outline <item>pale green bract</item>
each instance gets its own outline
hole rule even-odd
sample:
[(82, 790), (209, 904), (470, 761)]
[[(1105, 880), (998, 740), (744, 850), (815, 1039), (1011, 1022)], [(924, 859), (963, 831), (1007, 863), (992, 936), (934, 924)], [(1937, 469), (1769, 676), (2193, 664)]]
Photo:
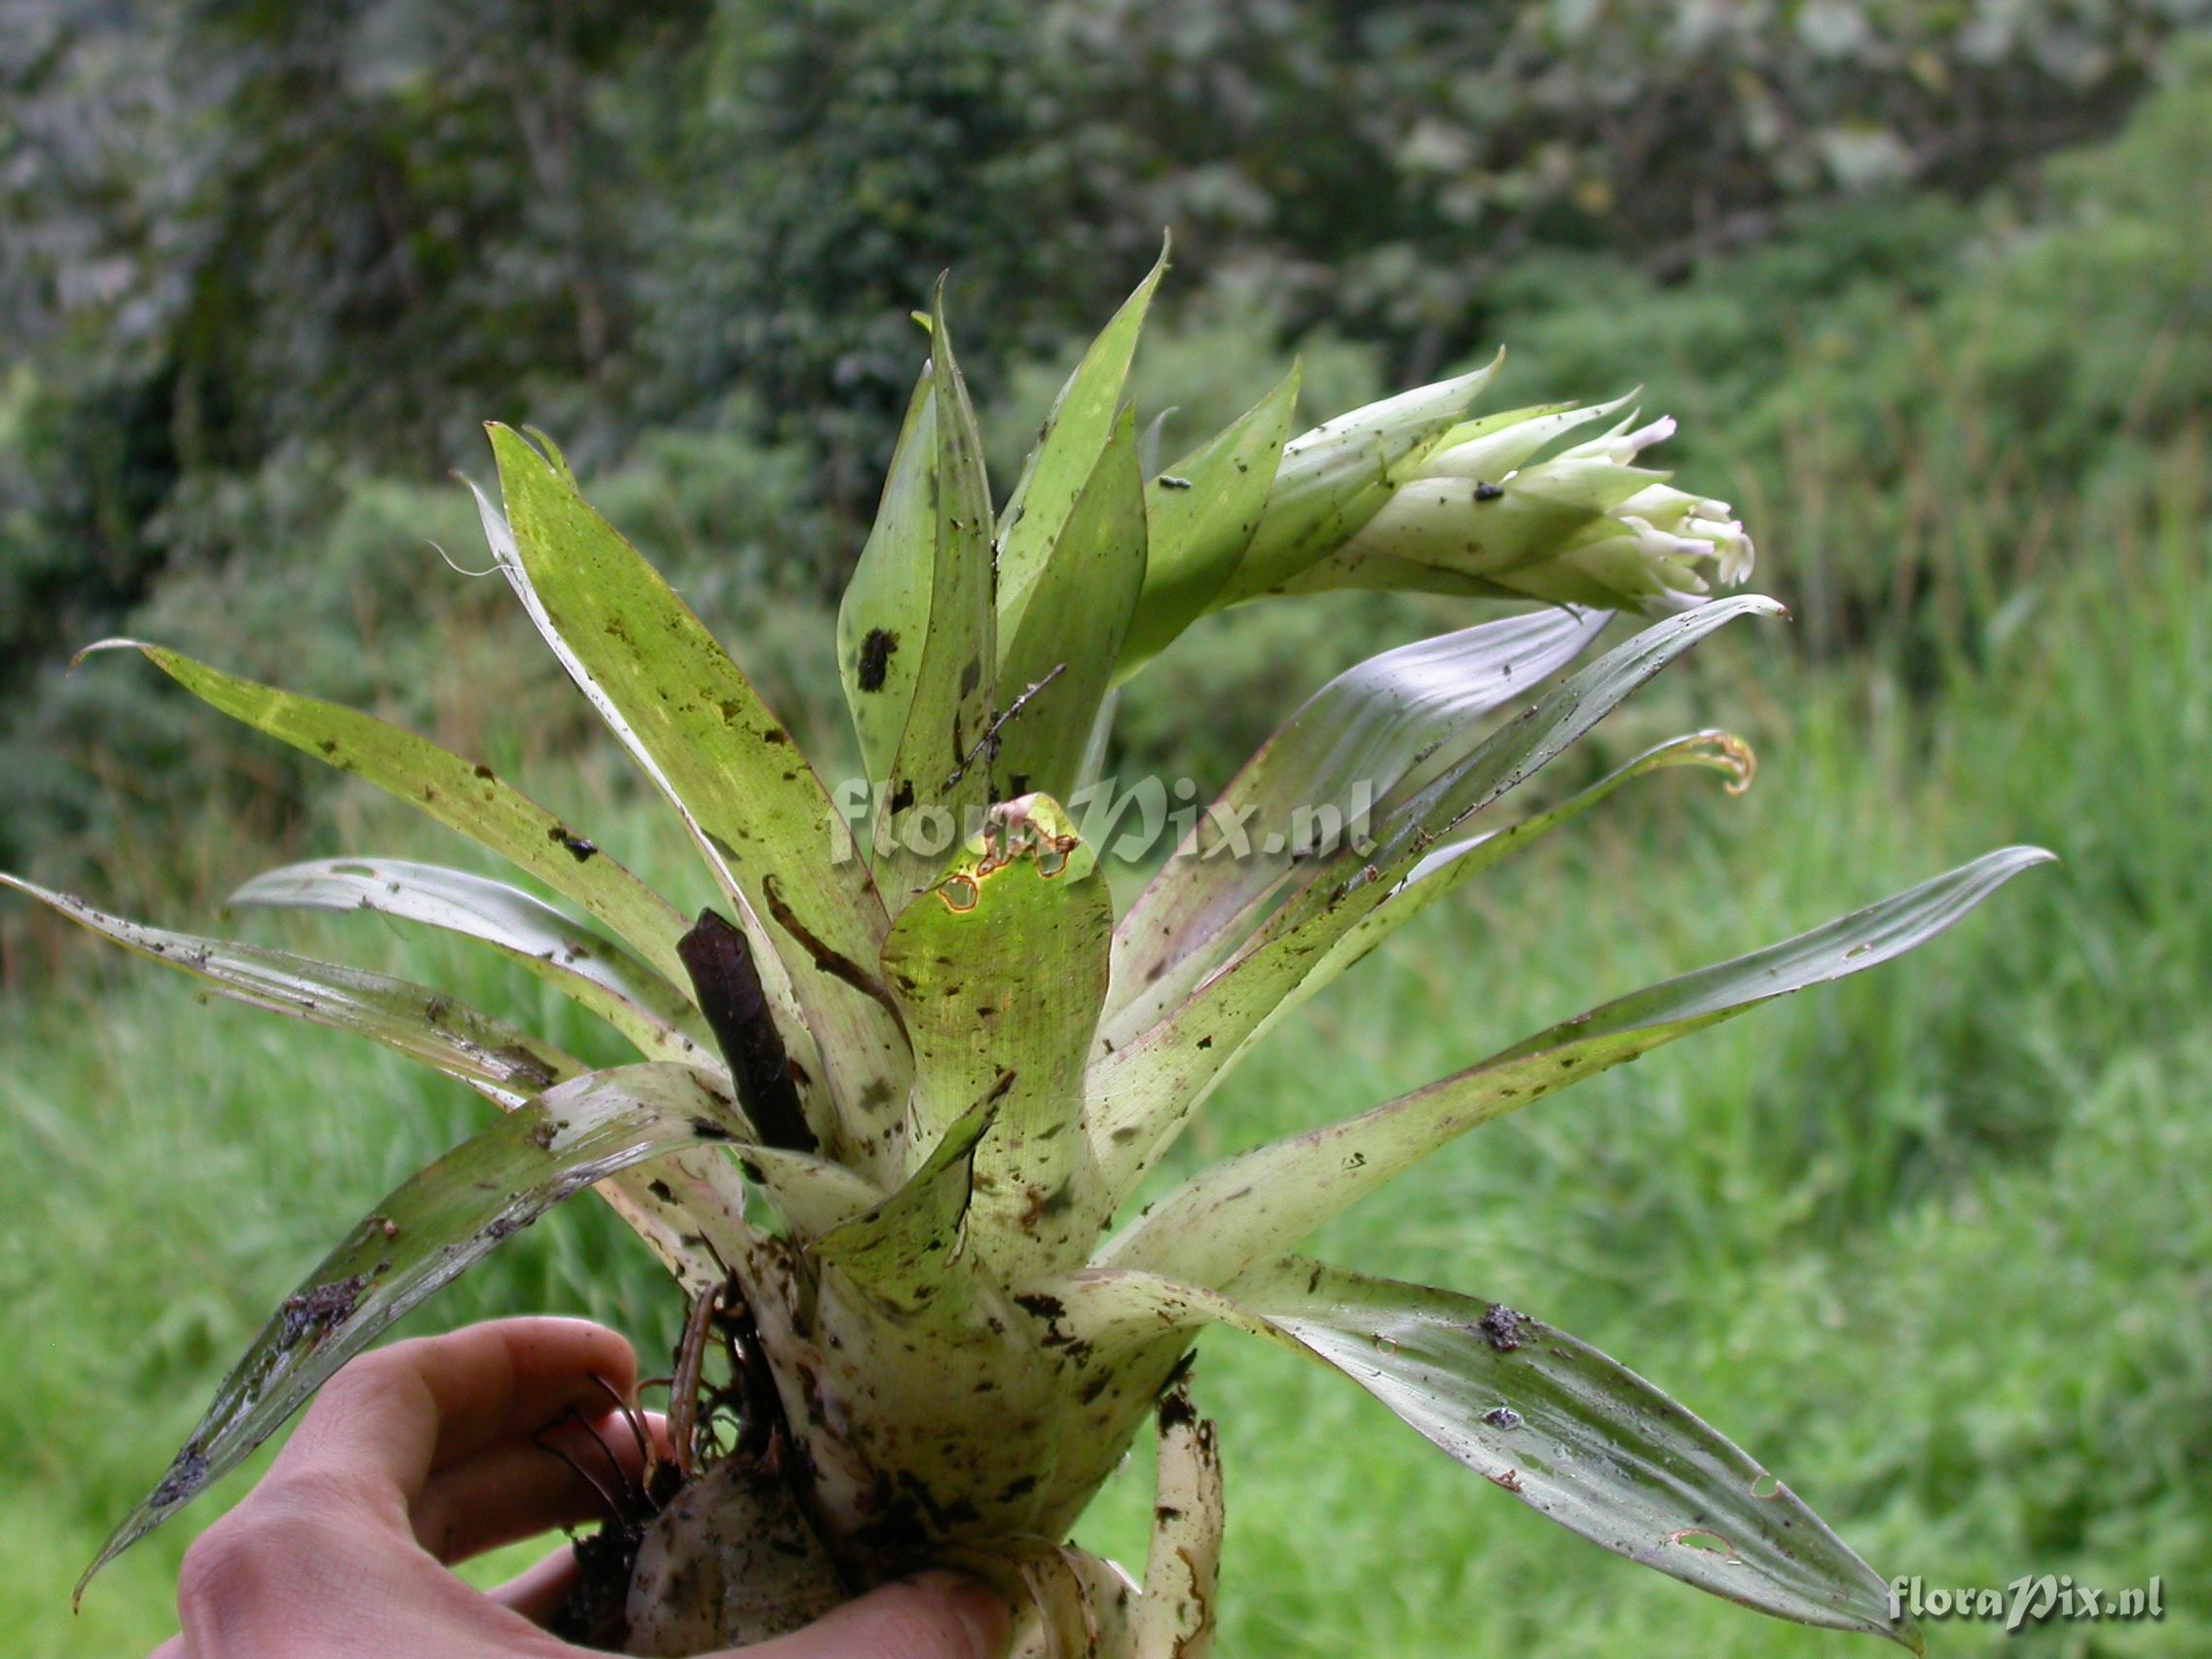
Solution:
[[(1919, 1643), (1875, 1574), (1748, 1453), (1597, 1350), (1511, 1309), (1328, 1268), (1288, 1254), (1316, 1227), (1481, 1124), (1769, 999), (1874, 967), (1946, 930), (2045, 853), (2009, 848), (1783, 942), (1598, 1006), (1423, 1089), (1217, 1163), (1128, 1218), (1136, 1187), (1244, 1052), (1400, 925), (1636, 781), (1686, 764), (1749, 785), (1751, 751), (1728, 732), (1690, 731), (1527, 806), (1530, 781), (1662, 669), (1731, 620), (1777, 612), (1763, 597), (1708, 598), (1751, 571), (1751, 544), (1727, 505), (1637, 463), (1673, 427), (1615, 403), (1480, 411), (1503, 361), (1295, 431), (1296, 370), (1230, 428), (1155, 470), (1125, 386), (1165, 254), (1069, 378), (1011, 495), (995, 502), (939, 289), (913, 401), (837, 627), (838, 670), (875, 795), (858, 832), (735, 659), (579, 489), (549, 441), (492, 427), (501, 498), (477, 497), (495, 558), (564, 669), (671, 806), (721, 903), (694, 925), (569, 824), (469, 759), (354, 712), (241, 680), (152, 645), (134, 647), (204, 701), (420, 808), (507, 861), (540, 892), (408, 860), (326, 857), (254, 877), (235, 904), (379, 915), (479, 941), (608, 1025), (639, 1061), (596, 1070), (499, 1017), (391, 976), (136, 924), (10, 876), (9, 886), (230, 998), (367, 1037), (476, 1089), (505, 1115), (386, 1198), (274, 1314), (166, 1473), (100, 1552), (103, 1564), (239, 1460), (387, 1323), (555, 1202), (594, 1185), (663, 1259), (706, 1329), (742, 1311), (748, 1388), (735, 1449), (706, 1433), (695, 1456), (765, 1457), (729, 1491), (774, 1491), (844, 1584), (863, 1585), (938, 1562), (984, 1573), (1017, 1604), (1022, 1655), (1200, 1659), (1211, 1650), (1224, 1490), (1218, 1448), (1181, 1378), (1196, 1334), (1220, 1323), (1339, 1371), (1493, 1485), (1606, 1549), (1769, 1614)], [(1104, 755), (1117, 688), (1214, 608), (1346, 585), (1549, 605), (1382, 653), (1324, 686), (1267, 743), (1123, 915), (1068, 800)], [(1141, 1584), (1066, 1543), (1070, 1526), (1156, 1410), (1161, 1431), (1159, 1523)], [(666, 1572), (653, 1595), (777, 1606), (777, 1566), (759, 1551), (708, 1586)], [(660, 1560), (684, 1559), (699, 1504), (665, 1507), (647, 1529)], [(1651, 622), (1568, 673), (1617, 613)], [(777, 1634), (733, 1613), (710, 1621), (718, 1645)]]

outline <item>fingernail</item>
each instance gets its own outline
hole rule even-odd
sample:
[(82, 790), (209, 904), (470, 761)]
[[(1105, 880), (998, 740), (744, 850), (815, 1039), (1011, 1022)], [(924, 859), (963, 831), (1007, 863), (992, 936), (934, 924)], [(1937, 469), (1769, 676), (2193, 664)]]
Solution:
[(934, 1570), (917, 1575), (912, 1582), (942, 1598), (958, 1619), (974, 1659), (998, 1659), (1004, 1654), (1009, 1634), (1010, 1614), (1004, 1603), (984, 1585), (971, 1576), (944, 1570)]

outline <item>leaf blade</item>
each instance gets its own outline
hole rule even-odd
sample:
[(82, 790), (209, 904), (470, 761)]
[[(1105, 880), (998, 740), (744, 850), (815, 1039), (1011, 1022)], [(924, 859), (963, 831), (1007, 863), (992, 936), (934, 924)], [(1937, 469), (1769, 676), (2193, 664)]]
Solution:
[(547, 1043), (412, 981), (254, 945), (164, 930), (110, 914), (79, 899), (0, 871), (0, 885), (15, 889), (123, 947), (212, 985), (221, 995), (269, 1012), (359, 1035), (470, 1086), (507, 1107), (588, 1069)]
[(1201, 1284), (1222, 1284), (1253, 1262), (1280, 1251), (1449, 1141), (1507, 1112), (1524, 1107), (1572, 1083), (1778, 997), (1877, 967), (1954, 926), (2009, 880), (2052, 857), (2039, 848), (2015, 847), (1999, 850), (1900, 894), (1767, 947), (1618, 998), (1536, 1034), (1459, 1073), (1335, 1124), (1273, 1142), (1212, 1167), (1166, 1196), (1100, 1254), (1102, 1264), (1158, 1271)]
[(835, 1110), (818, 1129), (830, 1144), (857, 1149), (869, 1143), (883, 1105), (903, 1089), (906, 1057), (895, 1025), (871, 989), (867, 972), (888, 922), (884, 908), (840, 815), (792, 737), (704, 624), (631, 544), (511, 429), (488, 427), (498, 467), (514, 562), (508, 570), (535, 621), (594, 705), (681, 814), (722, 890), (788, 973), (790, 994), (815, 1032)]
[[(0, 871), (0, 885), (11, 886), (127, 949), (209, 983), (223, 996), (265, 1012), (361, 1036), (468, 1087), (504, 1111), (514, 1111), (539, 1090), (581, 1075), (589, 1068), (539, 1039), (412, 981), (246, 944), (162, 930), (100, 911), (73, 896), (54, 893)], [(683, 1166), (682, 1199), (631, 1175), (617, 1175), (601, 1189), (601, 1196), (681, 1282), (695, 1290), (722, 1276), (693, 1239), (703, 1217), (721, 1217), (743, 1225), (743, 1192), (725, 1166)]]
[(1330, 963), (1340, 942), (1388, 903), (1407, 877), (1439, 840), (1542, 769), (1666, 666), (1714, 631), (1745, 615), (1779, 613), (1776, 601), (1751, 595), (1713, 603), (1647, 628), (1540, 696), (1522, 719), (1500, 729), (1405, 799), (1382, 803), (1373, 848), (1340, 850), (1277, 909), (1230, 961), (1141, 1035), (1092, 1064), (1087, 1085), (1086, 1123), (1115, 1193), (1124, 1195), (1229, 1068), (1311, 982), (1317, 963)]
[(1157, 262), (1092, 342), (1057, 395), (998, 523), (998, 621), (1001, 645), (1019, 638), (1039, 583), (1053, 561), (1055, 547), (1107, 449), (1115, 441), (1127, 375), (1153, 296), (1168, 267), (1170, 248), (1164, 240)]
[(991, 799), (1008, 800), (1036, 792), (1065, 799), (1074, 790), (1145, 574), (1146, 518), (1133, 418), (1125, 406), (1034, 576), (1031, 603), (1005, 652), (1000, 675), (1008, 689), (1019, 688), (990, 745)]
[(894, 925), (883, 962), (916, 1049), (912, 1145), (932, 1145), (948, 1124), (1008, 1074), (1014, 1074), (992, 1131), (977, 1155), (977, 1196), (970, 1226), (982, 1259), (993, 1266), (1037, 1250), (1054, 1258), (1075, 1249), (1098, 1223), (1095, 1170), (1076, 1120), (1082, 1097), (1084, 1063), (1106, 990), (1112, 920), (1110, 889), (1096, 860), (1056, 804), (1040, 795), (995, 808), (991, 826)]
[(713, 1066), (714, 1060), (693, 1035), (703, 1029), (690, 999), (624, 946), (516, 888), (466, 872), (404, 860), (341, 858), (304, 862), (265, 871), (237, 888), (224, 903), (233, 907), (286, 908), (348, 914), (368, 911), (460, 935), (489, 945), (613, 1025), (646, 1057)]
[(813, 1252), (875, 1298), (908, 1316), (920, 1314), (962, 1281), (950, 1272), (961, 1251), (962, 1232), (973, 1197), (975, 1157), (979, 1144), (996, 1120), (1000, 1103), (1014, 1079), (1010, 1071), (944, 1130), (927, 1158), (896, 1192), (818, 1237)]
[(1206, 611), (1246, 554), (1261, 520), (1280, 463), (1302, 378), (1296, 364), (1261, 401), (1230, 426), (1146, 485), (1148, 557), (1145, 579), (1114, 677), (1117, 684), (1132, 677)]
[[(913, 691), (882, 799), (876, 803), (877, 869), (887, 914), (898, 910), (934, 875), (947, 849), (973, 830), (988, 798), (989, 769), (982, 755), (997, 706), (999, 644), (990, 494), (977, 421), (946, 325), (941, 278), (932, 305), (931, 367), (935, 444), (929, 486), (933, 533), (927, 616), (918, 649)], [(937, 837), (923, 826), (943, 814), (948, 832)]]
[(1365, 1388), (1422, 1436), (1539, 1513), (1603, 1548), (1723, 1598), (1792, 1622), (1880, 1636), (1919, 1650), (1911, 1620), (1890, 1618), (1887, 1584), (1807, 1506), (1739, 1447), (1640, 1377), (1564, 1332), (1497, 1305), (1291, 1259), (1246, 1274), (1231, 1292), (1239, 1303)]
[[(1551, 608), (1478, 626), (1378, 654), (1340, 675), (1314, 693), (1247, 761), (1117, 924), (1114, 997), (1103, 1034), (1119, 1047), (1148, 1028), (1248, 936), (1265, 902), (1295, 874), (1297, 859), (1288, 834), (1300, 813), (1327, 807), (1349, 826), (1362, 803), (1383, 799), (1417, 766), (1442, 770), (1472, 746), (1472, 723), (1572, 661), (1605, 625), (1606, 616)], [(1284, 839), (1279, 851), (1254, 841), (1255, 831)]]
[(935, 367), (926, 363), (909, 402), (866, 543), (840, 602), (837, 624), (838, 667), (867, 779), (887, 790), (914, 698), (923, 641), (927, 632), (938, 520), (931, 498), (937, 464)]
[(565, 821), (497, 778), (490, 769), (374, 717), (332, 703), (235, 677), (165, 647), (122, 639), (98, 642), (80, 655), (110, 649), (135, 649), (203, 702), (327, 764), (363, 779), (474, 840), (577, 904), (665, 975), (682, 973), (674, 945), (687, 924), (681, 914), (611, 857), (570, 829)]
[(262, 1330), (224, 1383), (161, 1483), (118, 1526), (80, 1583), (174, 1513), (273, 1433), (327, 1378), (388, 1325), (549, 1208), (600, 1180), (684, 1147), (737, 1141), (742, 1128), (719, 1086), (692, 1068), (653, 1063), (577, 1076), (494, 1124), (390, 1193), (305, 1280)]

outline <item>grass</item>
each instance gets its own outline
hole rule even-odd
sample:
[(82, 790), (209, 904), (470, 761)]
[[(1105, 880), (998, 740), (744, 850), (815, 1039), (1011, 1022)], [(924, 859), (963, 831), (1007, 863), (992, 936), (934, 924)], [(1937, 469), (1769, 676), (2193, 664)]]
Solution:
[[(2212, 1048), (2197, 1012), (2212, 972), (2212, 914), (2194, 901), (2212, 804), (2212, 613), (2200, 445), (2174, 455), (2152, 501), (2081, 527), (2079, 566), (2014, 597), (1951, 653), (1931, 695), (1910, 697), (1879, 663), (1799, 672), (1786, 632), (1722, 639), (1655, 700), (1677, 721), (1740, 723), (1762, 749), (1759, 788), (1734, 802), (1680, 775), (1650, 785), (1420, 924), (1281, 1033), (1214, 1101), (1180, 1166), (1413, 1087), (1580, 1006), (1807, 926), (2009, 839), (2041, 840), (2065, 856), (1937, 945), (1864, 981), (1797, 998), (1603, 1079), (1450, 1150), (1319, 1241), (1336, 1260), (1513, 1302), (1615, 1353), (1748, 1445), (1885, 1571), (1975, 1586), (2046, 1571), (2116, 1588), (2162, 1575), (2169, 1612), (2160, 1624), (2056, 1627), (2015, 1639), (1971, 1624), (1936, 1630), (1937, 1653), (2197, 1654), (2212, 1648), (2212, 1528), (2195, 1489), (2212, 1447)], [(180, 983), (19, 920), (7, 936), (6, 1062), (0, 1081), (0, 1619), (23, 1656), (141, 1650), (166, 1635), (173, 1567), (188, 1535), (245, 1489), (250, 1470), (108, 1571), (72, 1621), (67, 1588), (108, 1526), (159, 1472), (225, 1363), (327, 1241), (416, 1163), (468, 1130), (480, 1109), (459, 1089), (341, 1038), (194, 1002)], [(1815, 1655), (1871, 1648), (1766, 1621), (1628, 1567), (1559, 1532), (1417, 1440), (1342, 1381), (1217, 1335), (1202, 1345), (1198, 1395), (1224, 1426), (1232, 1502), (1224, 1651), (1232, 1655)], [(523, 1235), (409, 1322), (417, 1330), (527, 1308), (593, 1312), (665, 1350), (677, 1310), (642, 1253), (606, 1215), (581, 1204)], [(362, 923), (254, 923), (255, 937), (315, 939), (574, 1035), (551, 996), (483, 958)], [(146, 886), (151, 866), (213, 892), (265, 860), (208, 829), (117, 866), (109, 892)], [(592, 765), (595, 836), (673, 886), (675, 839)], [(314, 820), (313, 850), (453, 851), (344, 791)], [(1085, 1523), (1086, 1539), (1138, 1561), (1150, 1490), (1141, 1453)], [(574, 772), (545, 755), (546, 795), (575, 805)]]

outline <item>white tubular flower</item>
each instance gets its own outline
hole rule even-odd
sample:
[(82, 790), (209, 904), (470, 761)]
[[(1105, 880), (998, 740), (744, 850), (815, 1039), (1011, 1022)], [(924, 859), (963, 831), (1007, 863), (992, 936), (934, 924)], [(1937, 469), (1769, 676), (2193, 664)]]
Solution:
[(1559, 438), (1625, 408), (1625, 398), (1603, 405), (1521, 410), (1463, 424), (1446, 436), (1374, 516), (1335, 550), (1284, 584), (1280, 592), (1350, 587), (1391, 588), (1526, 598), (1660, 613), (1697, 603), (1709, 593), (1706, 568), (1723, 583), (1740, 584), (1751, 571), (1754, 547), (1727, 502), (1676, 489), (1666, 473), (1634, 464), (1641, 452), (1674, 434), (1677, 423), (1666, 416), (1639, 425), (1633, 410), (1602, 434), (1543, 455)]

